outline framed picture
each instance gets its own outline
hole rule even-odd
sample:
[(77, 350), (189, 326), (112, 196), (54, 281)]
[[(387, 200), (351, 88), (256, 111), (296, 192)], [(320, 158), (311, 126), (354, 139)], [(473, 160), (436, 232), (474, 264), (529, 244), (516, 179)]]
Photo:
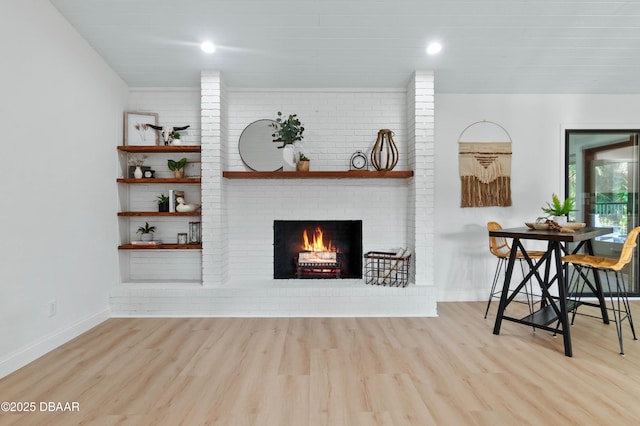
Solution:
[(158, 125), (158, 113), (142, 112), (125, 112), (124, 121), (124, 145), (139, 146), (153, 146), (158, 145), (159, 137), (158, 132), (147, 125)]

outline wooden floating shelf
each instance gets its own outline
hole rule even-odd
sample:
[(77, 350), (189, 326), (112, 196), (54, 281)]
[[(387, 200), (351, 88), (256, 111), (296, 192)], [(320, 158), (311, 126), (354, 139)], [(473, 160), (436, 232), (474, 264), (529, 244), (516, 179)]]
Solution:
[(413, 171), (407, 171), (320, 171), (298, 172), (285, 172), (281, 171), (269, 172), (243, 171), (223, 171), (223, 177), (230, 179), (347, 179), (394, 178), (409, 178), (413, 176)]
[(196, 152), (201, 152), (201, 146), (197, 145), (187, 145), (183, 146), (180, 145), (176, 146), (119, 146), (116, 148), (120, 151), (132, 153), (173, 153)]
[(189, 212), (133, 212), (127, 211), (129, 212), (119, 212), (117, 216), (128, 217), (143, 217), (147, 216), (166, 217), (193, 216), (201, 216), (201, 211)]
[(202, 244), (165, 244), (151, 245), (129, 244), (125, 244), (118, 246), (118, 250), (202, 250)]
[(149, 184), (172, 183), (181, 183), (190, 184), (201, 183), (201, 178), (200, 177), (196, 178), (138, 178), (118, 178), (117, 181), (118, 183), (139, 184)]

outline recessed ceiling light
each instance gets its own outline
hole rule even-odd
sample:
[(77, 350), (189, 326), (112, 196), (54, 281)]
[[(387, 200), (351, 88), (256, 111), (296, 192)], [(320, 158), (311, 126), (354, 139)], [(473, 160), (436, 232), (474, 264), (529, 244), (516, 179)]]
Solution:
[(208, 53), (210, 54), (215, 52), (215, 47), (213, 43), (206, 41), (207, 42), (203, 42), (200, 47), (203, 52)]
[(442, 45), (438, 42), (432, 42), (427, 46), (426, 50), (427, 54), (432, 55), (439, 53), (442, 49)]

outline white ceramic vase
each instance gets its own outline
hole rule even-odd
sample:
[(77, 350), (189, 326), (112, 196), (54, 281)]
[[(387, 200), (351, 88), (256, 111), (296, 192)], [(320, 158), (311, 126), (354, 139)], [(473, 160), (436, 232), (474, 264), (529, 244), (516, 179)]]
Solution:
[(140, 166), (136, 166), (136, 167), (134, 171), (134, 177), (137, 179), (139, 179), (143, 177), (143, 173)]
[(296, 150), (293, 144), (286, 144), (282, 149), (283, 153), (283, 171), (296, 171), (295, 154)]

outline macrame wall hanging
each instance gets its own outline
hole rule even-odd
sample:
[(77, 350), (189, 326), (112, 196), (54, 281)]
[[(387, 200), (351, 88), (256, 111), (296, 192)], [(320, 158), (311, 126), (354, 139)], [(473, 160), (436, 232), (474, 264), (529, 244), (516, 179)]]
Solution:
[(499, 206), (503, 207), (512, 205), (510, 183), (511, 172), (512, 142), (509, 133), (499, 124), (485, 120), (473, 123), (465, 128), (458, 139), (459, 149), (459, 171), (461, 182), (461, 207), (480, 207)]

